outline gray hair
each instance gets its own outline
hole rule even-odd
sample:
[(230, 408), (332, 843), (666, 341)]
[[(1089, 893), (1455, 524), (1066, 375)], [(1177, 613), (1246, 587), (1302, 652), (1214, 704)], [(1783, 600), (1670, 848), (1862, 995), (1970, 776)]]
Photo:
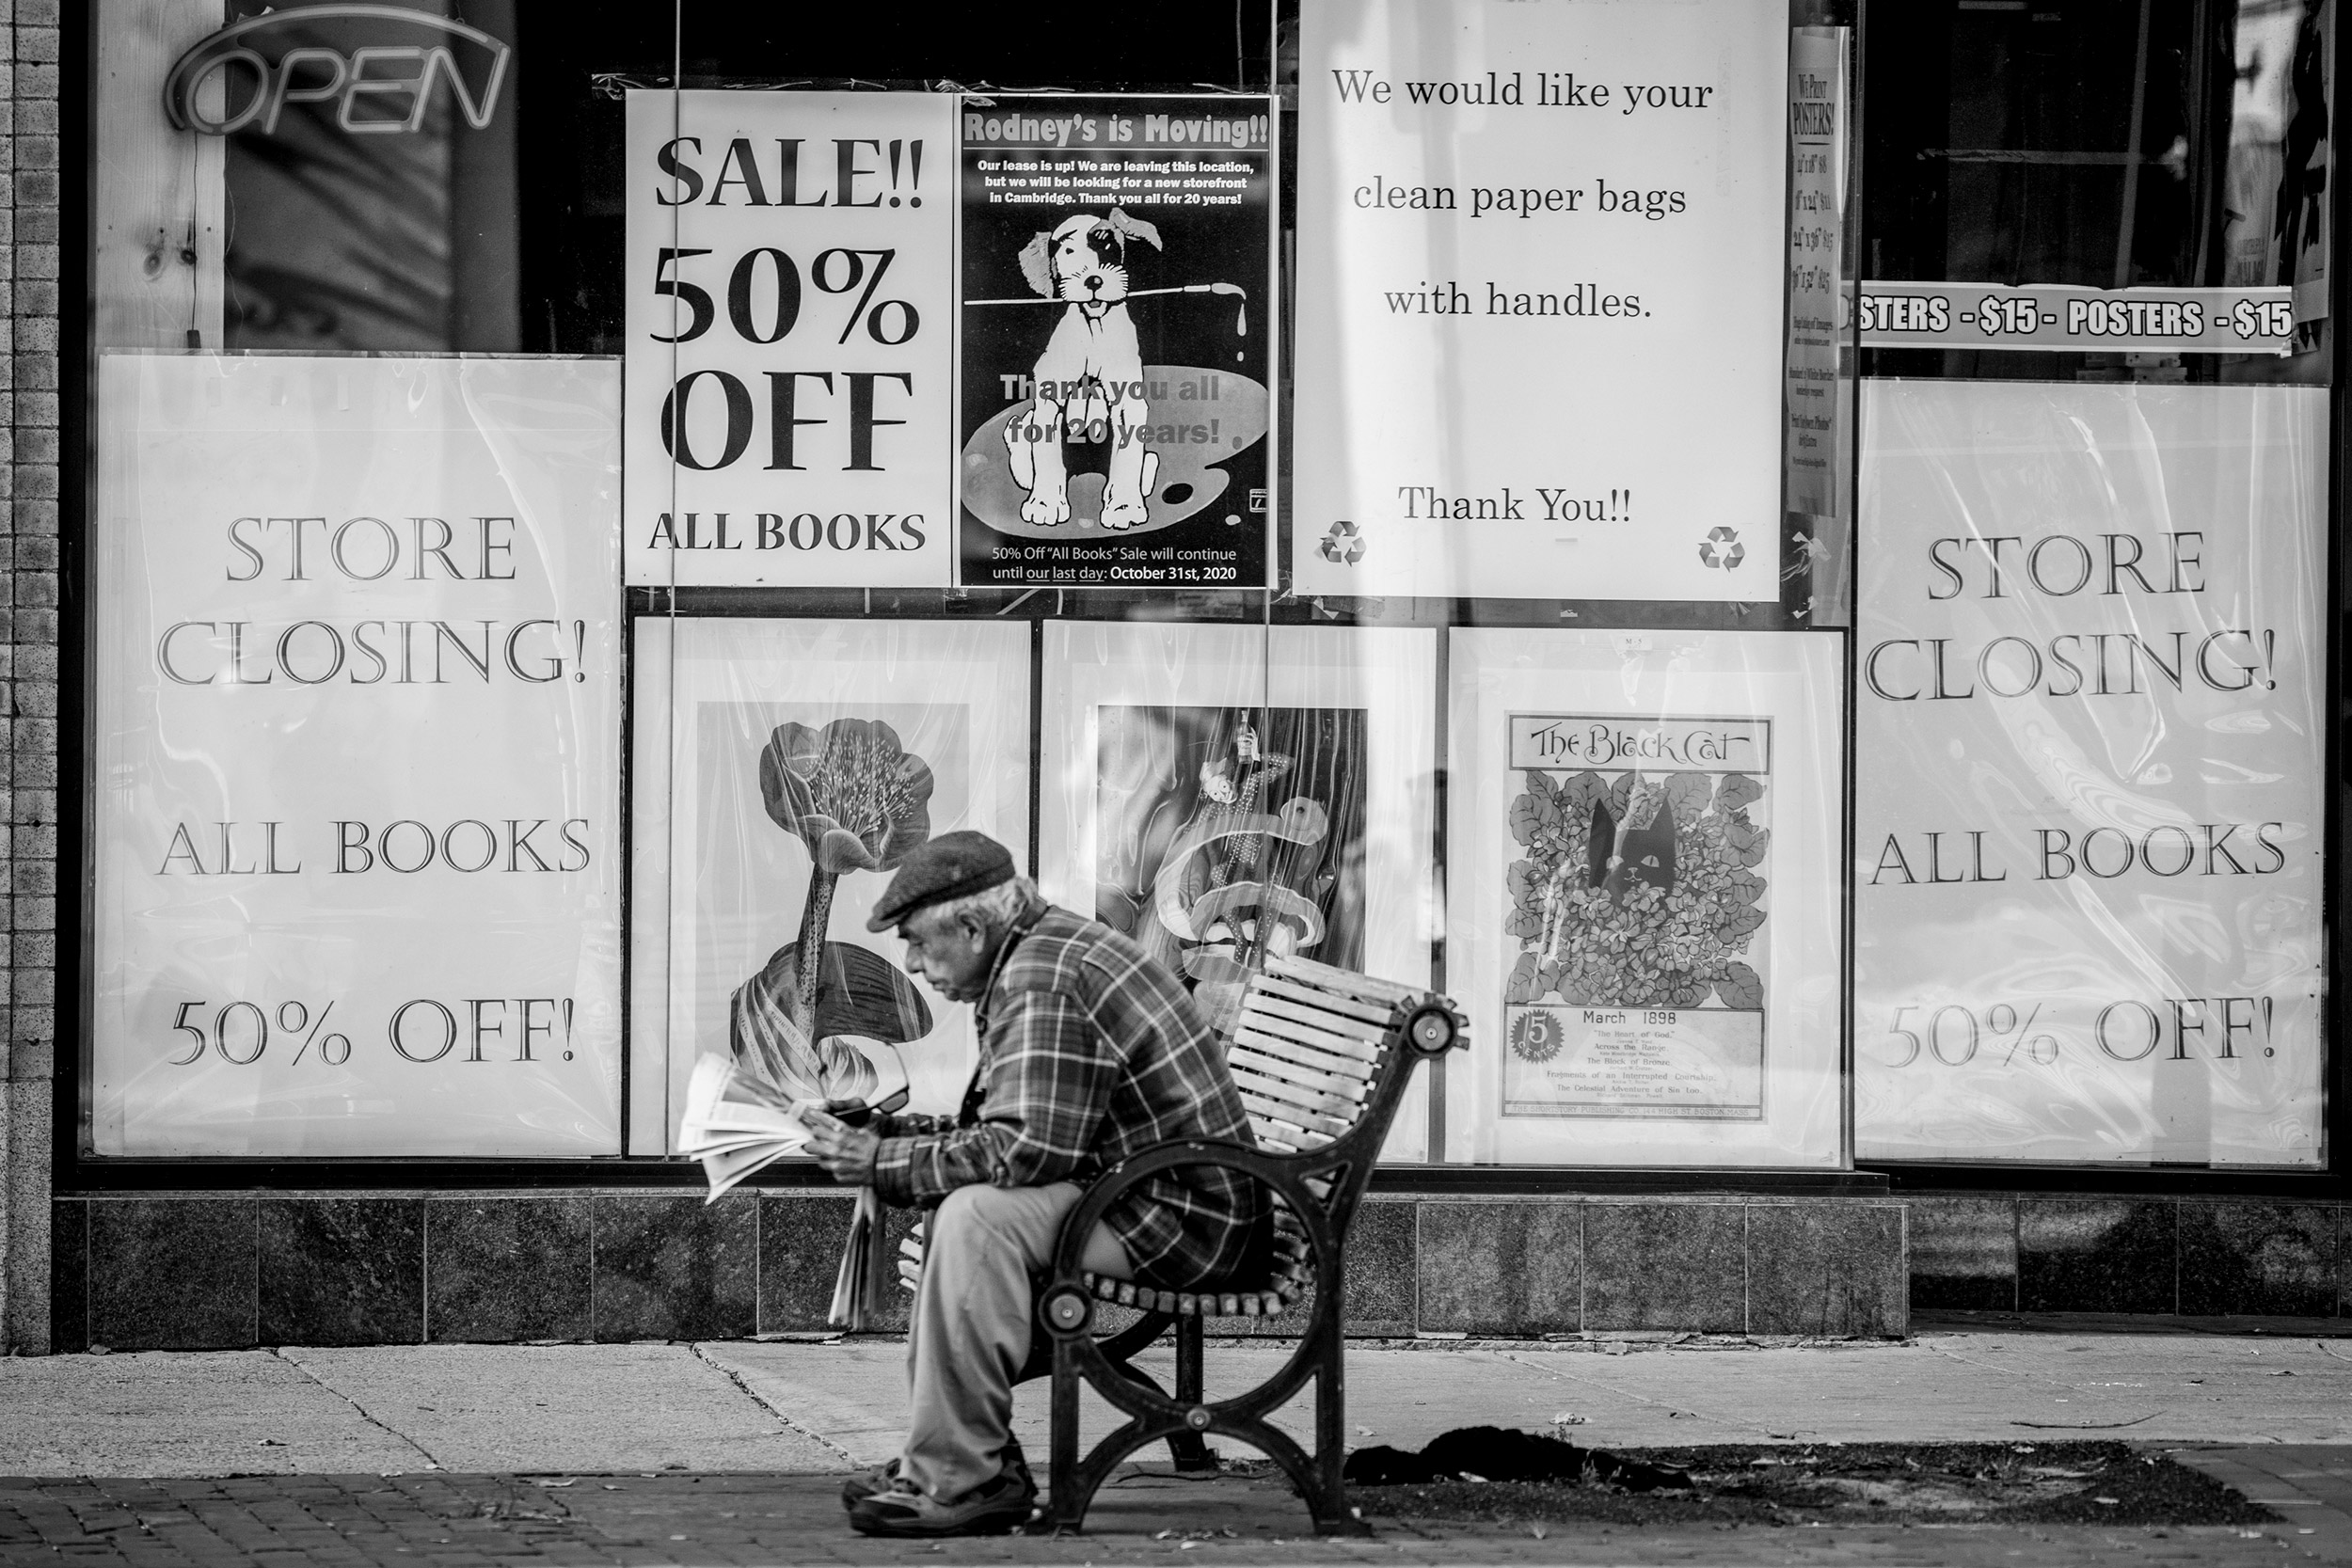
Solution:
[(1037, 889), (1029, 878), (1016, 875), (1011, 879), (982, 891), (942, 901), (929, 908), (951, 922), (968, 914), (992, 933), (1008, 927), (1035, 897)]

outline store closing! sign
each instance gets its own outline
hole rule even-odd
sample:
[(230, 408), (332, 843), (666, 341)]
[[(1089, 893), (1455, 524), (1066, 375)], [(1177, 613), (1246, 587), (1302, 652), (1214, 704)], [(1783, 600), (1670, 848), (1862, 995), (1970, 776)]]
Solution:
[(1779, 596), (1789, 36), (1785, 19), (1744, 0), (1696, 0), (1670, 6), (1458, 5), (1450, 0), (1306, 0), (1302, 9), (1293, 565), (1299, 593), (1754, 601)]
[(618, 1153), (617, 366), (583, 360), (157, 356), (106, 355), (100, 364), (95, 679), (92, 1140), (100, 1154), (142, 1156), (548, 1156)]
[(1863, 1157), (2312, 1165), (2321, 1159), (2323, 585), (2327, 396), (2321, 388), (1877, 381), (1866, 386), (1857, 711), (1856, 1148)]
[(626, 566), (629, 585), (945, 586), (951, 578), (954, 100), (946, 95), (639, 91), (628, 98)]

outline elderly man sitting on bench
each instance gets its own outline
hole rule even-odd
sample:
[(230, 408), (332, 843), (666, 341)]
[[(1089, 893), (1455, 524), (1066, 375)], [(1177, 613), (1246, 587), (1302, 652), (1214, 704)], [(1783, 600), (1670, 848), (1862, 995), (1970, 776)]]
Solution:
[[(1034, 1275), (1046, 1271), (1063, 1221), (1092, 1177), (1129, 1155), (1168, 1138), (1193, 1137), (1251, 1143), (1242, 1100), (1217, 1043), (1177, 979), (1122, 933), (1045, 903), (999, 843), (974, 832), (954, 832), (930, 841), (903, 861), (867, 924), (874, 932), (895, 927), (907, 945), (906, 967), (950, 1001), (975, 1003), (980, 1059), (957, 1117), (879, 1117), (861, 1128), (812, 1112), (811, 1153), (838, 1180), (870, 1185), (893, 1205), (933, 1208), (909, 1334), (910, 1433), (900, 1458), (844, 1486), (852, 1528), (868, 1535), (931, 1536), (1005, 1530), (1028, 1519), (1037, 1491), (1010, 1429), (1013, 1382), (1029, 1354)], [(1254, 1250), (1266, 1205), (1255, 1183), (1224, 1168), (1200, 1165), (1154, 1178), (1117, 1205), (1089, 1239), (1083, 1266), (1097, 1274), (1185, 1291), (1232, 1274)]]

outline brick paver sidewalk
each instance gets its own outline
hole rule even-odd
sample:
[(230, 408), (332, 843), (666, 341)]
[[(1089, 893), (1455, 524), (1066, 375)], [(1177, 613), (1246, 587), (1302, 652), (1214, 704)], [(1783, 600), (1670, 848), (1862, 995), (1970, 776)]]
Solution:
[[(1326, 1541), (1301, 1536), (1305, 1513), (1279, 1483), (1231, 1476), (1200, 1482), (1139, 1473), (1103, 1495), (1085, 1536), (977, 1539), (930, 1545), (861, 1540), (845, 1528), (834, 1476), (670, 1473), (653, 1475), (528, 1477), (441, 1473), (149, 1480), (0, 1480), (0, 1564), (186, 1565), (504, 1564), (1004, 1563), (1091, 1564), (1164, 1561), (1194, 1568), (1240, 1563), (1887, 1564), (1891, 1568), (2015, 1568), (2022, 1564), (2259, 1564), (2346, 1560), (2307, 1524), (2310, 1511), (2267, 1528), (1842, 1528), (1675, 1530), (1582, 1526), (1446, 1526), (1381, 1521), (1373, 1538)], [(2245, 1472), (2266, 1485), (2271, 1472)]]

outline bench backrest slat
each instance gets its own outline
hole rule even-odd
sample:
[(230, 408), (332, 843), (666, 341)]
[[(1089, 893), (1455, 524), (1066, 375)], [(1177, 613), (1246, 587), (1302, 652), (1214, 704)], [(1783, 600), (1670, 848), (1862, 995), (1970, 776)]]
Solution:
[(1274, 1048), (1286, 1055), (1297, 1055), (1299, 1047), (1308, 1046), (1344, 1061), (1353, 1061), (1369, 1070), (1380, 1057), (1379, 1046), (1321, 1030), (1311, 1024), (1245, 1010), (1238, 1022), (1235, 1037), (1274, 1037)]
[(1298, 1086), (1360, 1102), (1366, 1096), (1369, 1074), (1348, 1074), (1265, 1053), (1251, 1045), (1236, 1041), (1228, 1057), (1236, 1073), (1245, 1069)]
[(1263, 1004), (1288, 1003), (1306, 1006), (1318, 1017), (1344, 1018), (1371, 1025), (1376, 1034), (1385, 1031), (1390, 1015), (1387, 1009), (1348, 998), (1318, 993), (1310, 988), (1263, 975), (1254, 978), (1248, 998)]
[[(1388, 986), (1324, 966), (1287, 962), (1280, 971), (1254, 974), (1246, 990), (1229, 1060), (1259, 1146), (1278, 1153), (1306, 1152), (1348, 1135), (1376, 1099), (1385, 1075), (1411, 1053), (1391, 1037), (1399, 1022), (1396, 1007), (1372, 999)], [(1326, 983), (1330, 975), (1346, 975), (1344, 986)], [(1419, 995), (1396, 987), (1399, 998)]]
[(1237, 1058), (1232, 1065), (1236, 1084), (1244, 1092), (1351, 1123), (1360, 1109), (1360, 1101), (1300, 1085), (1280, 1078), (1250, 1070)]
[(1310, 1028), (1317, 1033), (1358, 1041), (1378, 1048), (1388, 1039), (1389, 1027), (1321, 1009), (1289, 999), (1263, 995), (1246, 998), (1246, 1010), (1253, 1019), (1288, 1021)]
[(1267, 958), (1266, 970), (1272, 975), (1298, 980), (1324, 991), (1354, 997), (1387, 1009), (1420, 999), (1424, 993), (1411, 987), (1294, 956), (1273, 955)]

